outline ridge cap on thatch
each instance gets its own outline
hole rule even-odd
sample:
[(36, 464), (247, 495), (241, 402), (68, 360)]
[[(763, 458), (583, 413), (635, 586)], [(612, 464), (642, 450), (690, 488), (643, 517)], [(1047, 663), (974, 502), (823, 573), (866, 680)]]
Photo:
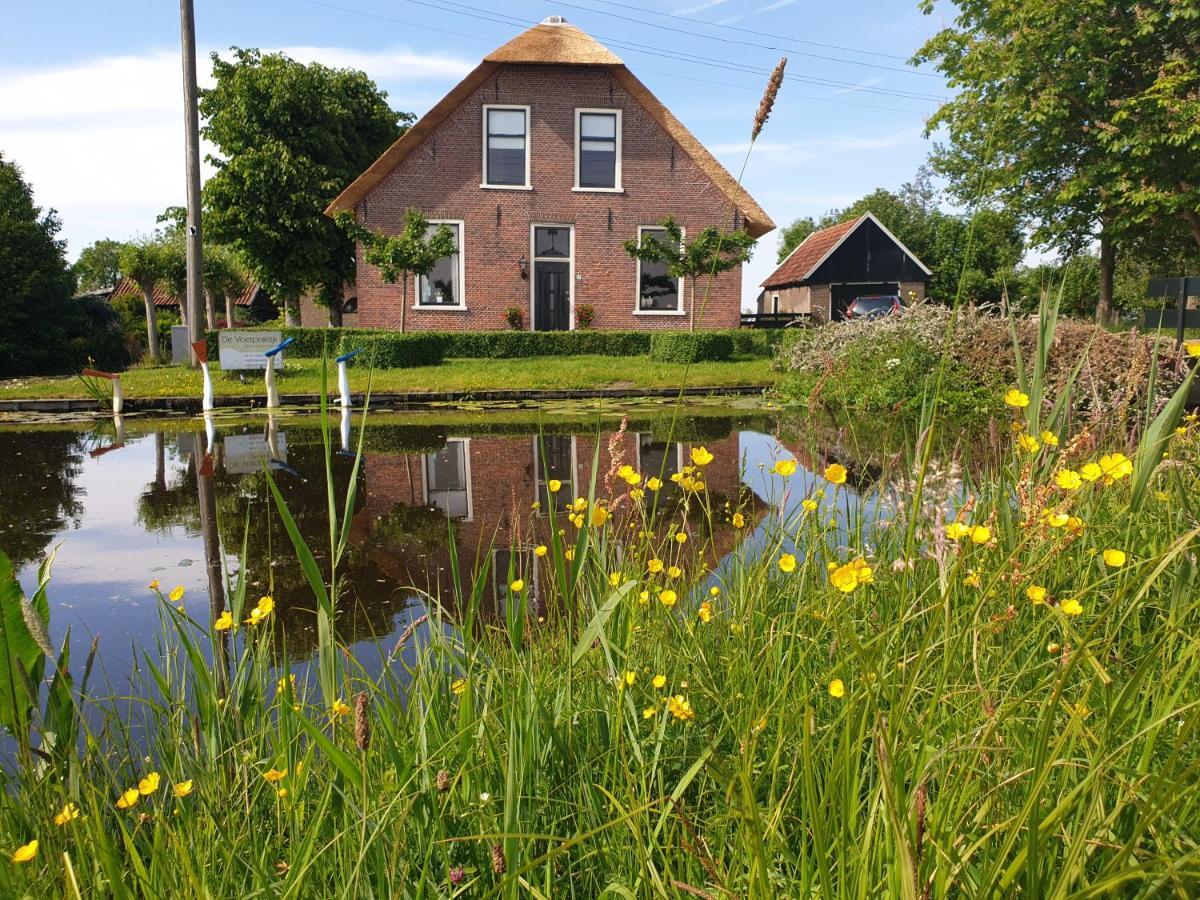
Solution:
[(526, 30), (483, 57), (483, 62), (504, 63), (589, 65), (622, 65), (623, 61), (597, 40), (577, 27), (556, 16), (552, 16)]

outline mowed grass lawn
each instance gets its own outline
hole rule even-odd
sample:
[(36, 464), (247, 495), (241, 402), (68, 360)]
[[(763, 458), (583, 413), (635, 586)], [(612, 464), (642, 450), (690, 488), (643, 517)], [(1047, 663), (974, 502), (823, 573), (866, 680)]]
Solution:
[[(573, 356), (508, 359), (449, 359), (439, 366), (378, 370), (373, 373), (372, 390), (377, 393), (392, 392), (624, 388), (639, 389), (688, 387), (724, 387), (736, 385), (773, 385), (776, 377), (770, 359), (745, 357), (723, 362), (694, 363), (689, 367), (676, 363), (657, 362), (646, 357)], [(201, 389), (200, 371), (181, 366), (137, 367), (121, 375), (126, 399), (200, 395)], [(83, 383), (75, 376), (19, 378), (0, 381), (0, 399), (82, 398), (89, 396)], [(319, 393), (322, 361), (313, 359), (289, 359), (278, 381), (281, 394)], [(222, 372), (214, 364), (214, 391), (217, 396), (257, 396), (265, 393), (261, 371), (239, 375)], [(357, 393), (366, 390), (369, 374), (365, 366), (350, 370), (351, 389)], [(329, 390), (336, 393), (336, 369), (330, 362)]]

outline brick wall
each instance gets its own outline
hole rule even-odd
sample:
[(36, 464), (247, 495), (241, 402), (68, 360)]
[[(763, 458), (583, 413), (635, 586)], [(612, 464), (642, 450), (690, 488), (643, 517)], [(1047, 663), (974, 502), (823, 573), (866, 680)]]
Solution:
[[(409, 280), (406, 329), (485, 330), (506, 328), (505, 308), (516, 305), (530, 322), (531, 280), (520, 278), (518, 258), (531, 259), (531, 223), (574, 226), (574, 302), (595, 307), (594, 327), (612, 329), (687, 328), (689, 315), (635, 315), (638, 270), (621, 246), (626, 239), (636, 238), (638, 225), (653, 225), (672, 214), (691, 235), (708, 225), (727, 226), (733, 214), (728, 199), (602, 67), (552, 66), (510, 66), (501, 69), (467, 99), (366, 196), (357, 209), (360, 219), (376, 230), (395, 233), (407, 207), (419, 208), (430, 220), (445, 219), (464, 221), (465, 310), (413, 309), (415, 285)], [(484, 103), (530, 105), (530, 190), (482, 189), (482, 107)], [(574, 191), (575, 108), (622, 109), (622, 193)], [(365, 264), (359, 247), (358, 277), (359, 323), (362, 327), (399, 327), (402, 286), (383, 283), (375, 269)], [(697, 312), (705, 306), (700, 327), (727, 328), (739, 325), (741, 270), (715, 277), (704, 305), (705, 283), (696, 284)], [(689, 312), (691, 285), (683, 285), (682, 304)]]

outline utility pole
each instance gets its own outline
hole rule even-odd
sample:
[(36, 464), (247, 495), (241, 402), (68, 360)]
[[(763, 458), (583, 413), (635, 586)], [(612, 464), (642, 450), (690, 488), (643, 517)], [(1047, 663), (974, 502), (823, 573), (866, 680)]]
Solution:
[[(180, 0), (186, 154), (187, 200), (186, 235), (186, 264), (187, 282), (186, 303), (189, 344), (193, 345), (204, 338), (204, 305), (202, 279), (201, 187), (200, 170), (198, 100), (196, 66), (195, 31), (193, 0)], [(199, 365), (194, 350), (190, 359), (193, 367)]]

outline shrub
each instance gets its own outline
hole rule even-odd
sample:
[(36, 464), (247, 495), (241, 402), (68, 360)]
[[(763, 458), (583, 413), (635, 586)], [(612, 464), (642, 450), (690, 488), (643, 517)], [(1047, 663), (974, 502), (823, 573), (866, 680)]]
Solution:
[(577, 331), (554, 332), (472, 332), (442, 333), (445, 356), (464, 358), (513, 358), (574, 355), (635, 356), (647, 354), (650, 346), (650, 334), (643, 332), (602, 331)]
[(579, 329), (587, 329), (591, 327), (594, 321), (595, 314), (595, 310), (593, 306), (589, 304), (580, 304), (576, 309), (576, 327)]
[(506, 307), (505, 317), (510, 329), (517, 331), (525, 331), (525, 324), (524, 313), (519, 307), (513, 306)]
[(365, 338), (359, 335), (343, 335), (337, 353), (344, 353), (357, 347), (363, 347), (365, 362), (376, 368), (403, 368), (439, 365), (443, 358), (443, 341), (437, 334), (417, 333), (381, 333)]
[(734, 340), (729, 334), (709, 332), (663, 332), (652, 335), (650, 354), (651, 358), (660, 361), (682, 363), (727, 360), (733, 354)]

